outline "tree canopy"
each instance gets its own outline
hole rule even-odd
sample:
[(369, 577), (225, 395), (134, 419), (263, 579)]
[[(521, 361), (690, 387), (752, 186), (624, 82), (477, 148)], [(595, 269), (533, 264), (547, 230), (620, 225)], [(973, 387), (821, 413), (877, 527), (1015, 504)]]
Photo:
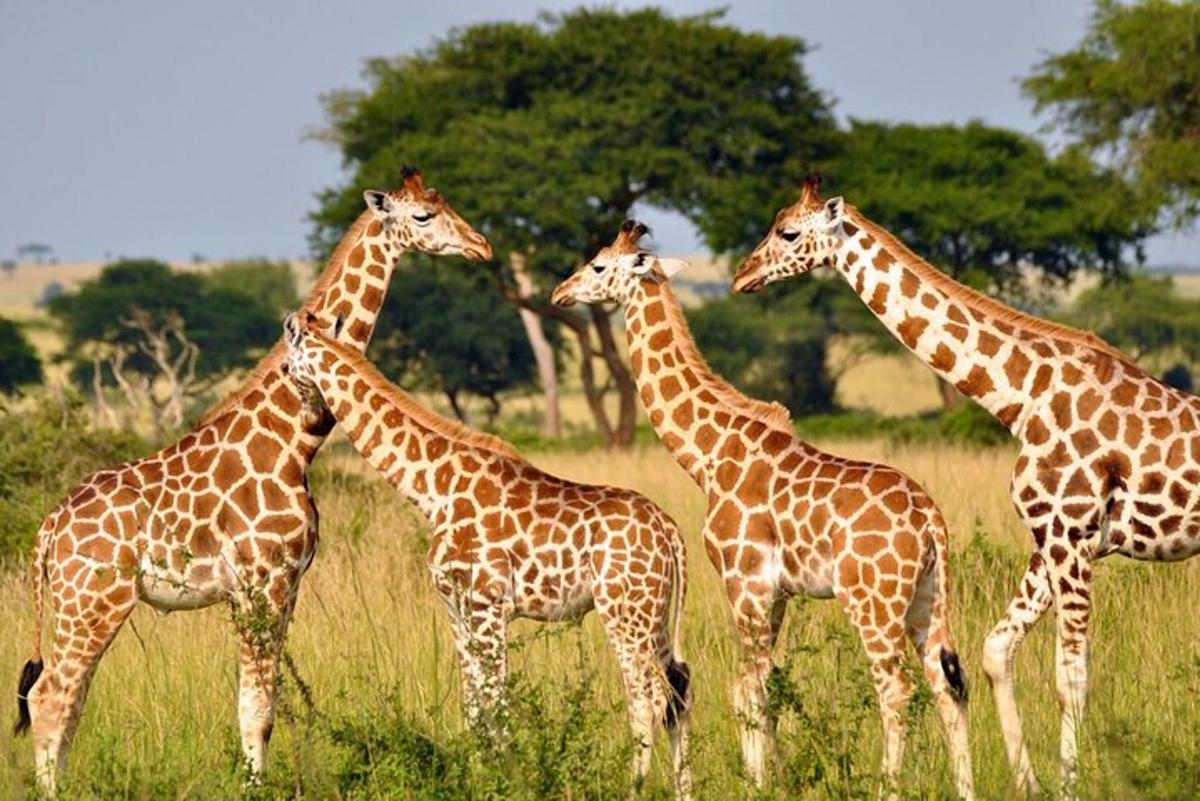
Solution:
[(1011, 294), (1020, 292), (1024, 267), (1033, 266), (1043, 278), (1066, 280), (1082, 267), (1112, 272), (1140, 257), (1139, 246), (1150, 230), (1150, 221), (1131, 201), (1131, 190), (1118, 174), (1099, 168), (1076, 150), (1052, 158), (1036, 140), (1018, 133), (978, 123), (930, 126), (852, 121), (844, 151), (830, 175), (828, 194), (842, 195), (929, 262), (966, 283)]
[(296, 310), (300, 303), (296, 287), (296, 279), (288, 262), (257, 258), (229, 261), (205, 274), (206, 281), (210, 287), (236, 291), (261, 301), (264, 306), (281, 317), (286, 313)]
[(15, 323), (5, 318), (0, 318), (0, 393), (7, 394), (14, 392), (22, 387), (42, 382), (42, 367), (35, 350)]
[(1181, 356), (1194, 364), (1200, 360), (1200, 300), (1184, 297), (1177, 293), (1172, 277), (1137, 274), (1124, 279), (1102, 283), (1081, 293), (1068, 308), (1067, 319), (1073, 324), (1095, 332), (1136, 360), (1148, 362), (1163, 358), (1172, 359)]
[(852, 337), (863, 350), (898, 349), (884, 327), (879, 326), (866, 307), (839, 282), (818, 277), (813, 280), (785, 282), (750, 301), (733, 296), (716, 299), (686, 313), (698, 347), (714, 370), (752, 397), (780, 401), (795, 415), (829, 412), (835, 408), (836, 377), (830, 370), (829, 343), (834, 336)]
[(485, 275), (428, 259), (416, 269), (397, 271), (380, 316), (377, 333), (370, 346), (370, 356), (383, 372), (401, 382), (408, 389), (428, 389), (443, 393), (460, 419), (465, 418), (462, 395), (474, 395), (489, 401), (489, 417), (494, 417), (500, 408), (499, 393), (509, 389), (533, 386), (535, 374), (534, 361), (518, 316), (500, 301)]
[(326, 191), (315, 217), (317, 242), (328, 248), (361, 210), (361, 189), (394, 184), (404, 163), (417, 163), (467, 218), (490, 237), (500, 254), (514, 249), (532, 252), (531, 267), (559, 277), (609, 239), (637, 201), (677, 210), (695, 222), (718, 251), (742, 240), (751, 227), (746, 208), (765, 210), (800, 176), (829, 153), (837, 137), (827, 102), (811, 84), (799, 61), (807, 49), (801, 40), (743, 32), (722, 23), (720, 13), (675, 18), (653, 8), (624, 13), (603, 7), (544, 16), (539, 24), (496, 23), (464, 27), (416, 56), (373, 60), (366, 66), (367, 90), (337, 92), (325, 100), (330, 123), (326, 138), (337, 145), (353, 172), (347, 185)]
[(1089, 152), (1116, 157), (1116, 163), (1137, 178), (1141, 203), (1172, 209), (1175, 223), (1184, 224), (1200, 213), (1200, 64), (1200, 0), (1145, 0), (1128, 4), (1110, 0), (1097, 0), (1085, 37), (1074, 49), (1047, 57), (1022, 84), (1025, 91), (1035, 101), (1037, 109), (1051, 112), (1055, 125)]

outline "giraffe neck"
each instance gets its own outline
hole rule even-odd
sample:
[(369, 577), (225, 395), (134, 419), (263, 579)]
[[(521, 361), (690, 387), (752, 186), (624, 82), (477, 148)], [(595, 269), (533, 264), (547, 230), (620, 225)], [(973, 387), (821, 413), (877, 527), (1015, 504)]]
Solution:
[[(341, 340), (363, 353), (370, 341), (394, 268), (404, 251), (391, 242), (381, 223), (369, 211), (363, 213), (347, 232), (332, 255), (324, 272), (313, 287), (301, 308), (301, 313), (311, 312), (329, 324), (343, 317)], [(281, 369), (286, 357), (286, 348), (281, 338), (266, 354), (239, 388), (207, 412), (197, 424), (197, 428), (209, 424), (232, 409), (257, 402), (262, 398), (272, 399), (275, 405), (287, 411), (295, 407), (301, 400), (294, 384), (284, 377)], [(314, 452), (333, 427), (328, 421), (316, 418), (315, 425), (306, 427), (304, 433), (315, 440)]]
[(854, 211), (847, 225), (848, 236), (835, 254), (834, 267), (894, 336), (938, 375), (974, 400), (1013, 432), (1018, 430), (1033, 399), (1042, 393), (1053, 376), (1055, 366), (1078, 346), (1100, 352), (1112, 351), (1101, 339), (1069, 328), (1028, 317), (954, 281), (914, 255), (888, 233)]
[(500, 459), (522, 461), (516, 451), (503, 441), (437, 415), (385, 379), (355, 348), (319, 337), (312, 337), (310, 358), (321, 365), (315, 380), (324, 402), (359, 454), (428, 518), (434, 518), (449, 493), (456, 491), (466, 475)]
[(624, 305), (630, 361), (642, 402), (657, 435), (676, 460), (703, 489), (726, 429), (736, 425), (764, 426), (791, 432), (790, 420), (785, 409), (777, 404), (767, 404), (747, 398), (711, 371), (696, 348), (679, 303), (666, 281), (642, 280)]

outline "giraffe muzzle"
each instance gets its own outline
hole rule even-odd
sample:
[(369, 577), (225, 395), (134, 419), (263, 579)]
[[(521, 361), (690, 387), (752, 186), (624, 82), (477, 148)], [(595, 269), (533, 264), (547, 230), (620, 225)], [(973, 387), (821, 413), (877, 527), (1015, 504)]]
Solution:
[(766, 281), (765, 277), (747, 274), (735, 277), (731, 287), (731, 292), (735, 294), (752, 294), (758, 292), (766, 285)]
[(561, 285), (554, 290), (551, 296), (551, 303), (556, 306), (566, 308), (573, 306), (577, 302), (566, 285)]
[(480, 262), (481, 261), (490, 261), (493, 257), (493, 250), (490, 244), (485, 240), (481, 238), (479, 242), (475, 244), (466, 246), (463, 250), (464, 257), (470, 261)]

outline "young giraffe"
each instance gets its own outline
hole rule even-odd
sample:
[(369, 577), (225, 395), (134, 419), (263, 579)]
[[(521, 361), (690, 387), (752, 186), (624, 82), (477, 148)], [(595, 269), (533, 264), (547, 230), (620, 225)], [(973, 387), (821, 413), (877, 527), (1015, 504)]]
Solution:
[(1057, 620), (1056, 659), (1061, 718), (1060, 756), (1065, 790), (1073, 794), (1077, 771), (1077, 735), (1086, 699), (1088, 635), (1093, 560), (1115, 553), (1140, 560), (1169, 561), (1185, 559), (1200, 550), (1200, 399), (1156, 381), (1096, 336), (1024, 315), (961, 285), (930, 266), (840, 198), (821, 201), (818, 176), (806, 178), (799, 202), (780, 211), (770, 233), (738, 269), (734, 291), (753, 292), (772, 282), (831, 264), (895, 336), (936, 372), (999, 419), (1022, 443), (1009, 490), (1015, 509), (1032, 534), (1036, 549), (1008, 611), (985, 640), (984, 667), (993, 687), (1008, 757), (1020, 790), (1029, 795), (1038, 789), (1024, 741), (1013, 690), (1012, 661), (1027, 632), (1053, 604)]
[(600, 618), (622, 671), (636, 747), (634, 770), (639, 785), (649, 771), (655, 727), (661, 720), (669, 730), (678, 796), (690, 798), (691, 780), (686, 758), (688, 723), (689, 671), (681, 656), (681, 615), (686, 592), (686, 554), (676, 523), (650, 500), (632, 490), (580, 484), (551, 476), (528, 463), (506, 442), (439, 417), (389, 382), (358, 352), (324, 336), (312, 320), (301, 324), (294, 314), (285, 321), (289, 373), (317, 409), (327, 407), (360, 454), (428, 519), (434, 531), (427, 561), (437, 590), (447, 606), (463, 674), (467, 716), (472, 725), (492, 723), (506, 677), (507, 624), (515, 616), (545, 621), (577, 620), (594, 607)]
[(913, 688), (901, 668), (907, 635), (919, 653), (947, 732), (959, 795), (969, 798), (973, 793), (967, 738), (966, 688), (947, 622), (946, 533), (942, 515), (922, 489), (903, 473), (887, 466), (841, 459), (822, 452), (796, 438), (784, 408), (748, 399), (711, 372), (694, 345), (680, 307), (666, 281), (683, 263), (660, 259), (637, 247), (646, 226), (627, 220), (615, 241), (554, 290), (553, 303), (619, 301), (625, 308), (630, 360), (650, 421), (665, 446), (708, 496), (708, 515), (704, 533), (708, 558), (723, 579), (741, 640), (743, 667), (734, 687), (744, 760), (753, 781), (763, 783), (765, 751), (773, 746), (774, 722), (769, 716), (765, 691), (772, 651), (790, 595), (836, 597), (862, 639), (870, 661), (884, 725), (883, 772), (886, 782), (894, 786), (903, 750), (902, 712)]
[[(90, 681), (100, 659), (139, 599), (163, 613), (229, 601), (239, 628), (241, 665), (239, 715), (243, 752), (252, 777), (262, 772), (272, 726), (279, 654), (301, 576), (313, 558), (317, 540), (318, 513), (307, 491), (306, 470), (333, 423), (321, 415), (303, 415), (299, 394), (280, 370), (286, 350), (281, 341), (260, 363), (241, 389), (209, 412), (185, 438), (151, 456), (92, 474), (45, 518), (37, 535), (33, 568), (34, 629), (33, 654), (19, 678), (17, 733), (33, 727), (35, 763), (43, 789), (52, 794), (76, 729)], [(407, 168), (403, 188), (390, 193), (370, 191), (364, 195), (369, 207), (350, 229), (303, 307), (324, 318), (345, 318), (344, 337), (350, 347), (365, 350), (398, 256), (407, 249), (460, 254), (472, 259), (490, 258), (490, 246), (433, 191), (425, 189), (419, 171)], [(44, 674), (41, 653), (42, 587), (49, 589), (54, 626), (53, 656)]]

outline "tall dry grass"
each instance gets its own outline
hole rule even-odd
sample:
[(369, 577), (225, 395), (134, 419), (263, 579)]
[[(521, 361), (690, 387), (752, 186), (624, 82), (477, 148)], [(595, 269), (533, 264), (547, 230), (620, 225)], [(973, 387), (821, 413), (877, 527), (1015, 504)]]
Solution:
[[(314, 470), (314, 490), (322, 511), (322, 545), (304, 583), (288, 647), (319, 715), (313, 722), (293, 681), (285, 695), (295, 720), (278, 722), (270, 762), (273, 779), (257, 794), (269, 797), (449, 798), (428, 780), (430, 767), (461, 795), (489, 786), (496, 796), (537, 797), (529, 787), (460, 782), (452, 759), (462, 726), (457, 678), (444, 612), (424, 572), (427, 525), (343, 447), (333, 445)], [(775, 656), (787, 674), (773, 689), (783, 714), (774, 787), (757, 797), (740, 778), (736, 729), (727, 692), (737, 664), (730, 615), (698, 537), (706, 503), (697, 489), (660, 448), (648, 447), (630, 452), (535, 455), (538, 465), (574, 479), (632, 485), (656, 499), (683, 525), (692, 558), (684, 647), (695, 681), (693, 761), (699, 798), (872, 798), (879, 755), (878, 719), (860, 648), (833, 602), (795, 600)], [(66, 798), (220, 798), (238, 794), (235, 649), (226, 608), (159, 616), (140, 608), (101, 665), (76, 744)], [(1200, 561), (1159, 567), (1108, 561), (1097, 570), (1090, 707), (1081, 745), (1086, 798), (1194, 798), (1200, 790), (1200, 644), (1195, 635), (1200, 612)], [(891, 461), (920, 479), (940, 503), (952, 528), (953, 625), (971, 685), (972, 748), (981, 798), (1010, 796), (1002, 746), (979, 656), (983, 637), (1004, 608), (1025, 562), (1026, 536), (1009, 507), (1005, 489), (1013, 452), (949, 447), (892, 449), (870, 442), (825, 444), (836, 453)], [(609, 797), (624, 781), (625, 720), (617, 671), (594, 618), (578, 626), (514, 625), (512, 663), (518, 690), (548, 707), (536, 733), (548, 742), (567, 742), (573, 726), (582, 745), (549, 754), (578, 774), (572, 797)], [(1051, 618), (1030, 636), (1017, 662), (1019, 693), (1035, 765), (1047, 785), (1055, 780), (1058, 727)], [(913, 798), (950, 797), (952, 787), (939, 728), (927, 697), (919, 694), (910, 714), (912, 726), (903, 772), (904, 791)], [(31, 609), (24, 575), (0, 575), (0, 608), (6, 610), (0, 641), (0, 681), (14, 681), (28, 650)], [(12, 739), (1, 733), (0, 798), (20, 798), (31, 784), (30, 743)], [(663, 741), (647, 796), (666, 797), (671, 773)], [(427, 781), (403, 786), (403, 776), (425, 776)], [(585, 695), (590, 714), (573, 713)], [(486, 753), (471, 770), (487, 772)]]

